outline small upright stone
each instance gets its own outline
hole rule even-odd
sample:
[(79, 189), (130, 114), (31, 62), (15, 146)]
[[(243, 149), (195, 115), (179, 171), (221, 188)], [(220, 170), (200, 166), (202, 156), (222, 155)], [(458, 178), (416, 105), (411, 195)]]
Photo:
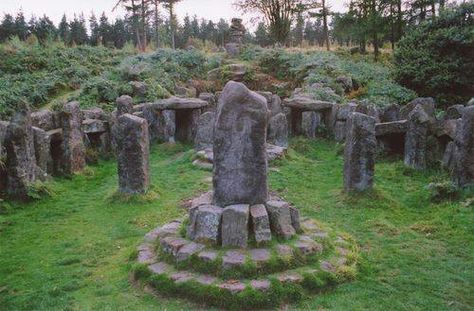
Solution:
[(127, 113), (129, 114), (133, 114), (133, 98), (127, 95), (123, 95), (116, 99), (117, 111), (117, 116), (120, 116)]
[(208, 148), (212, 148), (214, 136), (214, 132), (215, 114), (214, 112), (207, 112), (199, 116), (197, 124), (195, 139), (195, 150), (202, 150)]
[(344, 189), (347, 191), (363, 191), (372, 188), (373, 183), (376, 147), (375, 124), (375, 119), (366, 115), (357, 112), (352, 114), (348, 121), (346, 142), (344, 154)]
[(257, 244), (265, 243), (271, 241), (271, 234), (269, 218), (265, 205), (261, 204), (251, 206), (250, 211), (251, 228)]
[(27, 197), (29, 186), (36, 181), (36, 162), (34, 146), (34, 137), (30, 112), (29, 108), (26, 105), (14, 114), (7, 128), (5, 139), (5, 145), (7, 157), (6, 165), (7, 169), (7, 193), (13, 197), (19, 199), (26, 199)]
[(85, 147), (83, 139), (82, 122), (82, 114), (78, 102), (71, 102), (66, 104), (65, 104), (61, 113), (61, 118), (63, 134), (63, 141), (62, 145), (63, 151), (62, 167), (65, 174), (69, 175), (82, 170), (86, 166), (85, 151)]
[(285, 239), (289, 239), (296, 234), (295, 227), (293, 229), (289, 203), (282, 201), (267, 201), (266, 205), (269, 216), (272, 232)]
[(119, 186), (119, 191), (128, 194), (136, 194), (145, 193), (148, 189), (150, 181), (149, 164), (149, 142), (148, 125), (146, 120), (130, 114), (124, 114), (118, 118), (118, 137), (117, 141), (118, 151), (118, 164)]
[(224, 210), (222, 216), (222, 246), (225, 247), (229, 246), (234, 247), (247, 248), (248, 234), (249, 206), (250, 205), (244, 204), (239, 205), (235, 205), (227, 206)]
[(197, 242), (206, 244), (217, 245), (219, 241), (220, 231), (221, 227), (222, 213), (223, 209), (217, 206), (210, 205), (206, 204), (194, 208), (190, 210), (190, 223), (187, 230), (187, 236), (192, 240)]
[(307, 111), (302, 113), (302, 130), (304, 134), (307, 138), (315, 138), (317, 130), (321, 123), (321, 115), (318, 113), (314, 111)]
[(426, 168), (427, 162), (427, 142), (428, 138), (430, 117), (426, 112), (421, 105), (417, 105), (410, 113), (408, 117), (408, 128), (405, 140), (405, 149), (404, 162), (406, 166), (416, 169), (422, 169)]
[(456, 132), (455, 147), (456, 152), (454, 164), (453, 176), (453, 180), (456, 185), (460, 187), (466, 187), (464, 186), (474, 185), (474, 106), (469, 106), (464, 109), (461, 120)]
[(53, 170), (53, 161), (51, 153), (51, 139), (49, 134), (44, 130), (33, 126), (34, 138), (35, 154), (37, 165), (42, 171), (45, 175), (52, 174)]
[(226, 85), (220, 98), (215, 127), (214, 138), (214, 204), (221, 206), (226, 206), (234, 204), (261, 204), (266, 202), (268, 194), (267, 181), (267, 165), (266, 142), (267, 120), (268, 115), (266, 99), (262, 96), (248, 90), (244, 84), (231, 81)]
[(284, 113), (280, 112), (271, 118), (269, 122), (268, 131), (268, 141), (278, 146), (286, 148), (288, 147), (288, 124), (286, 116)]

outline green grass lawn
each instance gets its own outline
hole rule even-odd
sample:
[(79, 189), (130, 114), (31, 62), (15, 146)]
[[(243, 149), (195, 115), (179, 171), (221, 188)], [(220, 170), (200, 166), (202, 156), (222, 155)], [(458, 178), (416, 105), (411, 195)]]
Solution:
[[(459, 202), (431, 203), (425, 186), (430, 182), (447, 179), (441, 172), (432, 171), (421, 173), (405, 169), (400, 162), (395, 161), (376, 163), (376, 186), (373, 192), (352, 197), (342, 194), (342, 157), (337, 154), (338, 146), (330, 142), (295, 139), (288, 157), (275, 163), (270, 174), (271, 188), (296, 205), (304, 216), (310, 216), (353, 235), (360, 245), (362, 256), (357, 280), (337, 287), (323, 294), (310, 297), (289, 309), (380, 310), (466, 310), (474, 308), (474, 224), (472, 206), (468, 207)], [(121, 203), (111, 199), (117, 187), (116, 165), (114, 161), (105, 161), (70, 179), (57, 179), (51, 186), (55, 193), (52, 197), (28, 204), (12, 204), (0, 214), (0, 310), (188, 310), (200, 307), (182, 300), (157, 298), (131, 286), (128, 279), (129, 258), (146, 233), (156, 226), (186, 214), (179, 206), (182, 201), (210, 187), (209, 174), (191, 166), (192, 151), (186, 146), (159, 145), (153, 148), (151, 159), (153, 192), (157, 194), (157, 199)]]

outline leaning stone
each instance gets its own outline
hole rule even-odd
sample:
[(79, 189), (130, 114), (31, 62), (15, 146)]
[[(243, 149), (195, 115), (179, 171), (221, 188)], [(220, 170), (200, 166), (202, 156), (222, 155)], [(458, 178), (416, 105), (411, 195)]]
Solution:
[(267, 249), (251, 249), (250, 252), (251, 259), (255, 264), (258, 268), (259, 267), (263, 265), (269, 261), (271, 255), (269, 250)]
[(250, 209), (250, 213), (251, 225), (255, 239), (258, 244), (265, 243), (271, 241), (271, 233), (269, 219), (267, 211), (263, 203), (258, 205), (253, 205)]
[(223, 257), (223, 268), (226, 269), (231, 269), (239, 267), (244, 265), (245, 263), (246, 257), (244, 253), (240, 251), (227, 251)]
[(205, 248), (206, 247), (202, 244), (192, 242), (188, 244), (187, 244), (180, 248), (177, 254), (176, 258), (177, 262), (185, 261), (193, 255), (199, 252)]
[(250, 283), (251, 287), (256, 290), (261, 291), (267, 291), (269, 290), (271, 286), (271, 282), (267, 280), (252, 280)]
[(418, 105), (413, 109), (409, 115), (408, 128), (405, 141), (405, 151), (404, 162), (406, 166), (416, 169), (422, 169), (426, 168), (427, 162), (427, 151), (428, 145), (427, 145), (429, 130), (429, 124), (430, 118), (421, 105)]
[(34, 136), (29, 108), (25, 106), (19, 109), (13, 116), (7, 128), (5, 136), (5, 146), (7, 158), (6, 160), (7, 174), (7, 193), (11, 196), (18, 199), (27, 199), (29, 187), (36, 181), (36, 162), (34, 144)]
[(173, 237), (168, 237), (162, 238), (160, 242), (162, 249), (165, 253), (173, 255), (175, 258), (177, 255), (179, 250), (188, 243), (185, 239)]
[(203, 251), (199, 253), (198, 256), (199, 259), (205, 262), (212, 262), (216, 260), (217, 258), (217, 252), (213, 251)]
[(217, 245), (219, 241), (220, 230), (222, 217), (223, 209), (217, 206), (209, 205), (202, 205), (195, 208), (190, 211), (190, 224), (188, 228), (187, 234), (190, 239), (200, 243), (215, 245)]
[(144, 193), (148, 190), (150, 182), (149, 153), (149, 142), (148, 125), (146, 120), (129, 114), (126, 114), (119, 117), (119, 123), (117, 143), (118, 159), (119, 191), (123, 193), (132, 194)]
[(219, 288), (230, 291), (232, 294), (236, 294), (241, 292), (245, 290), (245, 284), (240, 282), (240, 281), (229, 280), (219, 285)]
[(347, 191), (363, 191), (372, 188), (373, 184), (376, 146), (375, 127), (375, 121), (372, 117), (359, 113), (353, 113), (351, 118), (349, 119), (347, 128), (348, 130), (345, 147), (344, 156), (344, 189)]
[(224, 208), (222, 215), (222, 246), (225, 247), (229, 246), (234, 247), (247, 248), (248, 234), (249, 206), (250, 205), (244, 204), (238, 205), (231, 205)]
[(63, 139), (62, 147), (63, 153), (62, 166), (64, 174), (70, 175), (83, 169), (86, 165), (85, 152), (85, 147), (83, 139), (82, 124), (82, 114), (78, 102), (71, 102), (64, 105), (62, 112), (61, 110), (62, 131)]
[(288, 147), (288, 124), (286, 116), (284, 113), (278, 113), (270, 119), (268, 129), (268, 141), (278, 146), (286, 148)]
[(265, 202), (268, 196), (267, 177), (266, 137), (267, 125), (267, 106), (265, 98), (247, 89), (244, 84), (230, 81), (226, 86), (220, 98), (214, 135), (214, 204), (221, 206), (226, 206), (234, 204), (260, 204)]
[(283, 201), (268, 201), (266, 204), (268, 215), (269, 213), (270, 225), (273, 233), (274, 233), (285, 239), (289, 239), (297, 233), (292, 225), (292, 222), (289, 204)]
[(464, 186), (474, 185), (474, 106), (469, 106), (464, 109), (460, 124), (457, 129), (455, 143), (456, 156), (455, 157), (455, 162), (452, 179), (455, 184), (460, 187), (466, 187)]
[(201, 150), (207, 148), (212, 148), (213, 144), (214, 137), (214, 133), (215, 113), (213, 112), (207, 112), (199, 116), (197, 123), (197, 126), (195, 138), (195, 150)]

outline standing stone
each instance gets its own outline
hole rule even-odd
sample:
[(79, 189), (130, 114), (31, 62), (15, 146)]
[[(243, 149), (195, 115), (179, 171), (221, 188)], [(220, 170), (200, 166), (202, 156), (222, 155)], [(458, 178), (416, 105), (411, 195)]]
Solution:
[(176, 111), (174, 110), (163, 110), (161, 116), (161, 124), (163, 124), (163, 132), (162, 141), (173, 143), (175, 142), (176, 126)]
[(375, 124), (375, 119), (363, 114), (354, 112), (348, 120), (346, 141), (344, 155), (344, 189), (347, 191), (363, 191), (372, 188), (374, 175), (374, 170), (376, 147)]
[(292, 224), (292, 220), (289, 203), (282, 201), (269, 201), (266, 203), (267, 211), (269, 216), (270, 224), (272, 232), (285, 239), (289, 239), (295, 235), (296, 231)]
[(41, 169), (43, 173), (48, 174), (52, 174), (53, 170), (53, 161), (51, 153), (51, 137), (47, 133), (47, 132), (37, 127), (33, 127), (34, 139), (34, 143), (36, 162), (37, 166)]
[(251, 206), (250, 211), (250, 218), (252, 231), (254, 236), (257, 243), (258, 244), (269, 242), (271, 241), (271, 234), (269, 218), (265, 205), (261, 204)]
[(268, 130), (268, 141), (277, 146), (288, 148), (288, 124), (286, 116), (284, 113), (278, 113), (270, 119)]
[(427, 144), (430, 118), (421, 105), (417, 105), (410, 113), (408, 119), (408, 127), (405, 140), (405, 151), (404, 162), (406, 166), (416, 169), (422, 169), (426, 168), (427, 160)]
[(133, 98), (127, 95), (123, 95), (116, 99), (117, 111), (117, 115), (118, 117), (122, 115), (127, 113), (129, 114), (133, 114)]
[(63, 109), (61, 112), (61, 118), (63, 134), (63, 144), (62, 142), (63, 154), (62, 165), (63, 173), (69, 175), (82, 170), (86, 166), (85, 147), (83, 139), (82, 122), (82, 113), (79, 107), (79, 102), (71, 102), (64, 105)]
[(124, 114), (118, 118), (118, 137), (117, 141), (118, 153), (118, 164), (119, 186), (119, 191), (128, 194), (134, 194), (145, 193), (148, 189), (150, 180), (149, 163), (149, 142), (148, 125), (146, 120), (130, 114)]
[(13, 116), (7, 128), (5, 139), (5, 145), (7, 157), (6, 165), (7, 167), (7, 193), (15, 198), (22, 199), (26, 199), (27, 197), (29, 186), (36, 181), (36, 162), (34, 146), (34, 137), (30, 112), (26, 105), (18, 110)]
[(195, 150), (202, 150), (208, 148), (212, 148), (214, 136), (214, 132), (215, 114), (214, 112), (206, 112), (199, 117), (197, 124), (195, 139)]
[(400, 120), (400, 106), (397, 104), (392, 104), (390, 105), (385, 107), (382, 114), (381, 118), (381, 122), (394, 122)]
[(189, 215), (190, 223), (187, 229), (187, 237), (196, 242), (214, 245), (218, 244), (220, 239), (221, 225), (223, 209), (220, 207), (206, 204), (191, 209)]
[(319, 113), (312, 111), (306, 111), (302, 113), (302, 130), (304, 135), (308, 138), (315, 138), (317, 130), (321, 123), (321, 116)]
[(457, 128), (455, 142), (456, 155), (455, 156), (455, 162), (453, 174), (453, 181), (457, 186), (462, 187), (470, 185), (474, 185), (474, 106), (468, 106), (463, 111), (461, 122)]
[(241, 48), (244, 35), (245, 35), (245, 28), (242, 23), (242, 19), (238, 18), (234, 18), (231, 20), (230, 35), (230, 42), (225, 45), (225, 48), (230, 57), (234, 57), (238, 56), (240, 53)]
[(347, 134), (347, 130), (346, 128), (347, 126), (346, 121), (338, 121), (335, 123), (334, 130), (334, 137), (336, 142), (341, 142), (345, 139)]
[(245, 85), (241, 83), (230, 81), (226, 85), (220, 98), (214, 133), (214, 176), (213, 180), (214, 188), (214, 203), (219, 206), (226, 206), (234, 204), (261, 204), (266, 202), (268, 194), (267, 181), (267, 162), (266, 145), (267, 115), (267, 106), (265, 98), (247, 89)]
[(228, 246), (233, 247), (247, 248), (248, 234), (249, 206), (250, 205), (244, 204), (240, 204), (238, 205), (232, 205), (225, 207), (222, 216), (222, 246), (224, 247)]

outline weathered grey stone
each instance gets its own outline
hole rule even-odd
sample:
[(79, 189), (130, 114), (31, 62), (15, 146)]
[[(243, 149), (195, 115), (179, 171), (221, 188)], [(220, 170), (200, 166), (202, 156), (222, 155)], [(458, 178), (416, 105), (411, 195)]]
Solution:
[(154, 274), (161, 275), (161, 274), (165, 274), (171, 270), (172, 270), (172, 266), (164, 262), (159, 262), (148, 266), (149, 270)]
[(400, 120), (400, 111), (401, 109), (399, 105), (397, 104), (390, 104), (384, 108), (381, 118), (381, 121), (382, 123), (393, 122)]
[(214, 135), (214, 177), (213, 181), (214, 187), (214, 203), (220, 206), (226, 206), (234, 204), (260, 204), (265, 202), (268, 196), (267, 177), (266, 135), (267, 127), (267, 107), (266, 100), (261, 96), (247, 89), (244, 84), (230, 81), (225, 87), (219, 103)]
[(117, 117), (127, 113), (129, 114), (133, 114), (133, 98), (127, 95), (123, 95), (116, 99), (117, 111)]
[(196, 282), (197, 282), (204, 285), (210, 285), (216, 282), (217, 280), (217, 278), (213, 276), (209, 275), (201, 275), (196, 278)]
[(117, 146), (118, 152), (118, 160), (119, 191), (128, 194), (135, 194), (144, 193), (148, 190), (150, 182), (149, 153), (149, 142), (148, 125), (146, 120), (129, 114), (125, 114), (119, 117), (118, 123), (119, 127), (118, 132)]
[(288, 147), (288, 122), (285, 113), (278, 113), (270, 119), (268, 129), (268, 141), (278, 146), (286, 148)]
[(63, 138), (62, 149), (63, 151), (62, 168), (63, 173), (69, 175), (82, 170), (86, 166), (85, 153), (85, 147), (83, 139), (82, 124), (82, 114), (78, 102), (71, 102), (64, 105), (63, 109), (60, 114), (62, 123), (62, 134)]
[(188, 87), (178, 86), (175, 89), (175, 95), (179, 97), (188, 98), (193, 98), (197, 96), (197, 92), (196, 88), (192, 87)]
[(435, 117), (435, 102), (433, 98), (429, 97), (427, 98), (417, 98), (413, 100), (409, 103), (404, 106), (400, 109), (400, 119), (409, 119), (409, 116), (412, 111), (416, 106), (421, 105), (427, 115), (432, 119)]
[(204, 245), (199, 243), (191, 242), (181, 247), (177, 253), (176, 259), (178, 263), (179, 262), (184, 261), (188, 259), (193, 255), (198, 253), (206, 247)]
[(304, 135), (308, 138), (315, 138), (317, 130), (321, 124), (321, 114), (318, 113), (313, 111), (307, 111), (302, 113), (302, 130)]
[(190, 201), (190, 208), (188, 209), (194, 209), (192, 208), (198, 207), (202, 205), (208, 205), (212, 204), (213, 192), (214, 191), (208, 191), (195, 198)]
[(312, 97), (308, 95), (296, 95), (290, 98), (284, 100), (284, 106), (305, 110), (315, 111), (319, 111), (330, 110), (335, 104), (331, 102), (317, 100)]
[(206, 112), (200, 116), (197, 122), (197, 126), (195, 138), (195, 150), (201, 150), (207, 148), (212, 148), (213, 144), (214, 137), (214, 133), (215, 113), (213, 112)]
[(105, 122), (101, 120), (97, 119), (85, 119), (82, 123), (82, 130), (85, 134), (98, 133), (102, 133), (108, 131), (108, 124)]
[(35, 152), (34, 145), (34, 137), (30, 112), (29, 108), (26, 105), (19, 108), (16, 113), (12, 116), (5, 135), (5, 146), (7, 157), (6, 163), (7, 171), (7, 193), (11, 196), (18, 199), (26, 199), (29, 188), (36, 180), (37, 176)]
[(132, 88), (133, 95), (135, 96), (142, 97), (146, 96), (147, 90), (147, 86), (145, 82), (137, 81), (130, 81), (129, 84)]
[(296, 273), (284, 273), (279, 275), (278, 275), (277, 279), (282, 283), (286, 283), (295, 284), (301, 283), (303, 281), (303, 277), (300, 274)]
[(262, 266), (270, 261), (271, 254), (269, 250), (267, 249), (262, 249), (264, 248), (260, 249), (251, 249), (250, 252), (250, 257), (251, 259), (257, 267), (261, 267)]
[(455, 158), (456, 154), (455, 147), (456, 146), (454, 141), (450, 141), (446, 146), (445, 151), (443, 155), (442, 162), (442, 166), (446, 169), (450, 171), (454, 170), (455, 162)]
[(276, 247), (276, 251), (278, 256), (282, 258), (287, 259), (292, 258), (294, 253), (293, 248), (288, 245), (282, 244), (278, 244)]
[(251, 287), (256, 290), (263, 291), (267, 291), (269, 290), (271, 286), (271, 282), (268, 280), (252, 280), (250, 283)]
[(408, 126), (408, 121), (406, 120), (402, 120), (398, 121), (381, 123), (376, 123), (375, 128), (375, 132), (377, 137), (379, 136), (383, 136), (393, 134), (399, 134), (406, 133)]
[(462, 116), (463, 111), (465, 107), (463, 105), (457, 104), (459, 105), (455, 105), (451, 106), (446, 110), (445, 119), (449, 120), (453, 120), (461, 118)]
[(344, 121), (348, 120), (353, 112), (355, 112), (358, 106), (356, 103), (352, 102), (349, 103), (344, 105), (340, 105), (338, 110), (337, 111), (337, 120)]
[(291, 223), (296, 232), (300, 232), (301, 231), (300, 218), (299, 210), (292, 206), (290, 206)]
[(154, 262), (155, 262), (155, 254), (154, 254), (152, 246), (149, 244), (143, 244), (139, 246), (138, 251), (138, 256), (137, 260), (139, 263), (146, 264), (150, 264)]
[(250, 211), (250, 216), (252, 232), (254, 236), (256, 241), (258, 244), (265, 243), (271, 241), (271, 232), (269, 218), (265, 205), (261, 204), (251, 206)]
[(371, 188), (373, 183), (376, 147), (375, 128), (375, 121), (373, 118), (363, 114), (355, 112), (348, 121), (347, 128), (347, 134), (344, 155), (344, 189), (347, 191), (363, 191)]
[(408, 126), (405, 142), (405, 151), (404, 162), (406, 166), (418, 169), (422, 169), (426, 168), (427, 162), (427, 143), (429, 131), (429, 124), (430, 118), (421, 105), (417, 105), (411, 112), (409, 115)]
[(286, 152), (287, 150), (288, 149), (284, 147), (278, 146), (268, 143), (267, 146), (267, 157), (268, 161), (272, 161), (283, 156)]
[(217, 104), (217, 99), (215, 95), (211, 93), (203, 92), (204, 93), (200, 93), (198, 98), (205, 101), (210, 105), (208, 106), (215, 106), (216, 102)]
[(216, 260), (217, 258), (217, 252), (213, 251), (203, 251), (199, 253), (198, 256), (199, 259), (205, 262), (212, 262)]
[(227, 290), (233, 294), (236, 294), (241, 292), (245, 290), (245, 284), (239, 281), (230, 280), (219, 285), (219, 288), (226, 290)]
[(54, 112), (53, 112), (49, 110), (42, 110), (31, 113), (32, 126), (42, 129), (46, 131), (52, 130), (56, 128), (61, 126), (58, 121), (59, 118), (55, 116)]
[(266, 204), (268, 215), (269, 215), (270, 225), (272, 232), (285, 239), (288, 239), (294, 236), (296, 233), (295, 229), (292, 225), (292, 220), (291, 216), (290, 207), (288, 203), (283, 201), (267, 201)]
[(176, 257), (180, 249), (188, 243), (185, 239), (169, 236), (167, 237), (163, 238), (160, 240), (160, 244), (162, 249), (164, 253), (170, 254)]
[(274, 94), (273, 94), (269, 100), (267, 100), (268, 104), (268, 109), (270, 112), (271, 116), (275, 116), (280, 113), (283, 112), (282, 107), (282, 101), (280, 97), (278, 95)]
[(339, 85), (340, 84), (346, 94), (352, 91), (353, 89), (353, 82), (351, 77), (341, 75), (343, 76), (337, 76), (336, 81)]
[(202, 205), (197, 207), (190, 210), (190, 223), (187, 229), (187, 234), (190, 239), (200, 243), (216, 245), (218, 244), (221, 230), (221, 224), (223, 209), (217, 206), (209, 205)]
[(467, 102), (466, 106), (474, 106), (474, 98), (472, 98)]
[(106, 113), (100, 108), (90, 108), (92, 109), (88, 109), (82, 110), (83, 118), (86, 119), (95, 119), (105, 121), (107, 121), (108, 118)]
[(224, 208), (222, 215), (222, 246), (225, 247), (229, 246), (234, 247), (246, 248), (248, 240), (248, 231), (249, 223), (248, 225), (249, 215), (249, 205), (245, 204), (241, 204), (237, 205), (231, 205)]
[(191, 109), (199, 109), (208, 106), (208, 102), (197, 98), (187, 98), (175, 97), (171, 97), (166, 99), (160, 100), (154, 103), (155, 107), (162, 110), (170, 110)]
[(453, 173), (453, 181), (457, 186), (462, 187), (474, 185), (474, 106), (469, 106), (464, 109), (461, 120), (456, 132), (455, 147), (455, 163)]
[(53, 161), (51, 153), (51, 139), (47, 132), (37, 127), (33, 127), (34, 139), (34, 143), (36, 163), (39, 168), (47, 175), (53, 173)]
[(242, 251), (229, 250), (231, 251), (227, 251), (223, 257), (223, 268), (226, 269), (230, 269), (237, 268), (245, 264), (246, 256)]
[(177, 284), (186, 282), (190, 281), (194, 279), (194, 275), (191, 273), (187, 271), (177, 271), (179, 272), (175, 272), (170, 275), (170, 279), (174, 281)]
[(316, 253), (320, 253), (324, 250), (323, 249), (322, 245), (318, 243), (313, 240), (308, 236), (301, 236), (297, 242), (295, 244), (296, 249), (303, 255), (310, 255)]
[(335, 123), (334, 132), (334, 138), (336, 142), (341, 142), (345, 140), (347, 133), (347, 126), (346, 121), (338, 121)]

